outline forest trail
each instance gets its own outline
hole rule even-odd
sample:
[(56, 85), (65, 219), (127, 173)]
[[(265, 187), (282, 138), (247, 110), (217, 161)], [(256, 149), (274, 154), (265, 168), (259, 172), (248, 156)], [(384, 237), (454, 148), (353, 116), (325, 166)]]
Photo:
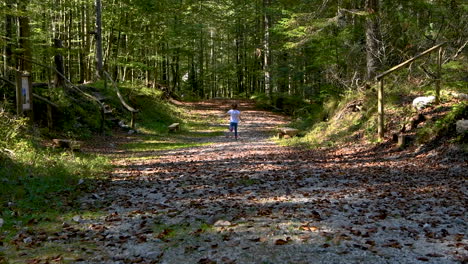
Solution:
[[(286, 123), (285, 117), (254, 109), (250, 103), (244, 101), (240, 106), (244, 121), (239, 125), (240, 141), (220, 136), (215, 138), (199, 137), (194, 141), (216, 142), (205, 146), (165, 151), (133, 153), (128, 159), (121, 159), (110, 179), (98, 192), (82, 199), (82, 208), (103, 208), (100, 215), (76, 217), (70, 232), (82, 231), (81, 240), (99, 245), (94, 249), (83, 249), (82, 256), (76, 263), (169, 263), (173, 264), (192, 263), (380, 263), (465, 263), (468, 259), (467, 223), (466, 207), (467, 203), (466, 164), (448, 159), (438, 159), (433, 152), (405, 158), (390, 152), (372, 148), (368, 146), (333, 149), (305, 150), (278, 146), (270, 138), (275, 127)], [(192, 111), (201, 118), (224, 118), (227, 128), (226, 102), (214, 100), (190, 105)]]

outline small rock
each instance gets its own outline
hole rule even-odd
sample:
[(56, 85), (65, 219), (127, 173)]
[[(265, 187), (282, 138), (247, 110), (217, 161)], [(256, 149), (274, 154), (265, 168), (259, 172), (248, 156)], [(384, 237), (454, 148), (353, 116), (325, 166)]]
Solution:
[(129, 130), (128, 133), (130, 135), (134, 134), (137, 132), (134, 130)]
[(72, 218), (73, 221), (78, 223), (81, 222), (82, 219), (81, 216), (77, 216), (79, 215), (75, 216)]
[(215, 222), (214, 225), (215, 226), (231, 226), (232, 224), (231, 222), (223, 220), (219, 220)]
[(426, 97), (418, 97), (414, 99), (412, 103), (413, 107), (417, 109), (417, 110), (421, 110), (429, 105), (435, 101), (435, 96), (428, 96)]
[(84, 181), (85, 180), (81, 179), (78, 181), (78, 185), (80, 185), (84, 183)]
[(3, 226), (4, 222), (4, 221), (1, 217), (0, 219), (0, 228)]
[(468, 131), (468, 120), (458, 120), (456, 123), (456, 131), (461, 134), (462, 134)]
[(23, 243), (28, 244), (32, 243), (33, 240), (32, 237), (28, 237), (23, 239)]

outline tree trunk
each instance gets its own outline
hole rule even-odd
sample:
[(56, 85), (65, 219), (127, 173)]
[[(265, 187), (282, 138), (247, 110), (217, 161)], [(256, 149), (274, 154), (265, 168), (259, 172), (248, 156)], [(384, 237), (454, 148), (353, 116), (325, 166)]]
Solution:
[[(29, 118), (32, 123), (34, 116), (33, 108), (32, 91), (31, 79), (32, 67), (31, 61), (32, 57), (31, 45), (30, 40), (30, 31), (29, 18), (24, 15), (19, 17), (19, 46), (22, 51), (20, 55), (19, 64), (19, 69), (22, 73), (30, 75), (30, 80), (28, 92), (29, 102), (29, 110), (26, 114)], [(22, 0), (24, 1), (19, 2), (19, 8), (22, 14), (26, 14), (28, 1)], [(21, 80), (19, 83), (22, 84)]]
[[(19, 16), (19, 30), (20, 36), (19, 41), (19, 45), (22, 51), (21, 56), (25, 59), (20, 59), (19, 70), (30, 74), (32, 70), (32, 65), (30, 61), (32, 57), (30, 41), (30, 31), (29, 18), (26, 16)], [(26, 13), (26, 7), (27, 3), (21, 3), (21, 10)]]
[(57, 70), (58, 73), (55, 74), (55, 79), (54, 84), (55, 82), (55, 87), (64, 87), (65, 85), (65, 81), (63, 77), (61, 76), (65, 76), (64, 73), (64, 64), (63, 57), (60, 50), (61, 49), (63, 48), (62, 41), (59, 39), (54, 39), (54, 47), (56, 50), (56, 54), (54, 57), (55, 66)]
[(96, 76), (98, 80), (102, 78), (103, 72), (103, 59), (102, 38), (102, 31), (101, 10), (102, 6), (101, 4), (101, 0), (95, 0), (96, 18), (96, 30), (95, 34), (96, 48)]
[(204, 34), (203, 29), (204, 28), (200, 29), (200, 37), (199, 42), (200, 40), (199, 59), (199, 75), (198, 79), (199, 85), (198, 83), (199, 92), (199, 96), (203, 99), (205, 95), (204, 90), (205, 90), (204, 83), (204, 78), (205, 74), (204, 69), (204, 48), (205, 50), (204, 43)]
[(379, 0), (366, 0), (365, 5), (366, 10), (368, 14), (366, 21), (366, 50), (367, 72), (367, 79), (372, 80), (376, 75), (380, 67), (379, 55), (381, 43), (379, 23)]
[[(13, 54), (13, 50), (12, 45), (14, 37), (14, 17), (7, 13), (5, 17), (5, 33), (6, 43), (4, 47), (4, 75), (9, 81), (14, 81), (15, 77), (14, 71), (11, 69), (15, 68), (14, 61), (12, 56)], [(6, 0), (6, 10), (13, 10), (13, 0)]]
[(263, 0), (263, 4), (264, 12), (263, 16), (264, 22), (263, 26), (264, 32), (264, 38), (263, 42), (264, 50), (263, 58), (264, 58), (263, 62), (264, 80), (264, 90), (267, 95), (271, 96), (271, 82), (270, 65), (271, 61), (270, 50), (270, 25), (271, 21), (268, 9), (270, 5), (270, 0)]

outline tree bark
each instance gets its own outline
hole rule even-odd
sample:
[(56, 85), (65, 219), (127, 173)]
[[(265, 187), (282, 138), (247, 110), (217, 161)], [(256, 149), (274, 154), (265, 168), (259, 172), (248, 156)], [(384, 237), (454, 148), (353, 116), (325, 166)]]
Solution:
[(263, 4), (264, 12), (263, 16), (264, 24), (264, 39), (263, 43), (264, 49), (264, 55), (263, 53), (264, 58), (263, 62), (264, 80), (264, 90), (267, 95), (271, 96), (272, 89), (271, 88), (271, 82), (270, 65), (271, 61), (270, 48), (270, 25), (271, 21), (268, 9), (270, 5), (270, 0), (263, 0)]
[(55, 87), (64, 87), (65, 85), (65, 81), (63, 77), (61, 77), (65, 75), (64, 64), (63, 56), (60, 50), (61, 49), (63, 48), (62, 40), (58, 39), (54, 39), (54, 48), (56, 49), (56, 53), (54, 57), (55, 66), (57, 70), (60, 74), (56, 73), (55, 75), (55, 79), (54, 84), (55, 82)]
[(101, 8), (102, 10), (101, 0), (95, 0), (96, 18), (96, 30), (95, 34), (96, 48), (96, 76), (98, 80), (102, 78), (103, 68), (103, 59), (102, 38), (102, 31)]
[[(14, 36), (14, 28), (13, 30), (14, 22), (14, 17), (7, 13), (5, 17), (5, 33), (6, 43), (4, 47), (4, 75), (8, 80), (13, 81), (15, 80), (15, 73), (11, 70), (15, 67), (14, 62), (12, 55), (13, 55), (13, 51), (12, 44)], [(6, 10), (13, 10), (13, 0), (6, 0)]]
[(368, 14), (366, 21), (366, 51), (367, 73), (367, 79), (372, 80), (376, 76), (377, 72), (380, 68), (380, 64), (379, 55), (381, 44), (381, 40), (379, 20), (379, 0), (366, 0), (365, 5), (366, 10)]

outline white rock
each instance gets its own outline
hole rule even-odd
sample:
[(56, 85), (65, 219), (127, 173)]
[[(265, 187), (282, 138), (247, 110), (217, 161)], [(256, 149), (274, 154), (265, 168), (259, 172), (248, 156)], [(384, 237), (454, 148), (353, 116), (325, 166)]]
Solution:
[(461, 134), (467, 131), (468, 131), (468, 120), (458, 120), (456, 123), (456, 131)]
[(412, 103), (413, 107), (417, 109), (418, 110), (420, 110), (426, 107), (435, 101), (435, 96), (428, 96), (426, 97), (418, 97), (414, 99)]
[(76, 215), (78, 216), (75, 216), (71, 219), (74, 221), (78, 223), (82, 220), (80, 216)]
[(460, 93), (456, 92), (452, 92), (451, 95), (456, 98), (461, 99), (468, 100), (468, 94)]
[(223, 220), (219, 220), (215, 222), (214, 226), (230, 226), (231, 224), (231, 222)]
[(4, 222), (4, 221), (1, 217), (0, 219), (0, 228), (3, 226)]
[(78, 185), (80, 185), (84, 183), (84, 181), (85, 180), (81, 179), (78, 181)]

